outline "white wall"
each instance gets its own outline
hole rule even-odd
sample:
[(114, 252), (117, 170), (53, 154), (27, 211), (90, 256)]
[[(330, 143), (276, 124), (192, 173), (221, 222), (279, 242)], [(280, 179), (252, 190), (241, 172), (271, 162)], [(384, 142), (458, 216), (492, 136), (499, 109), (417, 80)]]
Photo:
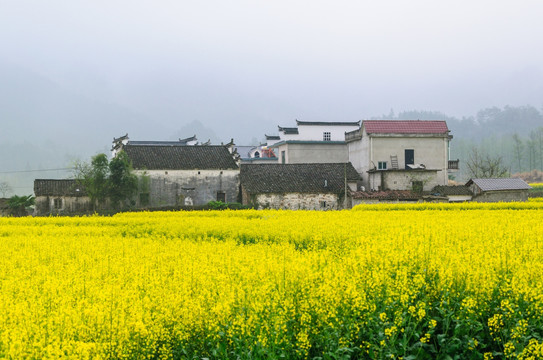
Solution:
[(448, 185), (448, 138), (444, 137), (428, 136), (415, 134), (411, 135), (370, 136), (364, 131), (361, 139), (353, 141), (348, 143), (349, 155), (349, 159), (357, 171), (362, 175), (365, 185), (370, 186), (367, 171), (377, 167), (379, 162), (383, 161), (387, 163), (387, 169), (391, 169), (391, 155), (396, 155), (398, 159), (398, 169), (405, 169), (405, 149), (414, 149), (414, 164), (424, 164), (427, 169), (438, 170), (436, 181), (437, 185)]
[(348, 162), (348, 149), (346, 144), (342, 144), (321, 142), (321, 143), (316, 142), (314, 143), (285, 143), (278, 146), (274, 151), (278, 158), (278, 163), (282, 163), (281, 152), (285, 150), (285, 164), (304, 163), (343, 163)]
[[(223, 191), (226, 195), (226, 202), (237, 202), (239, 190), (239, 178), (240, 170), (156, 170), (136, 171), (138, 176), (145, 175), (150, 179), (149, 185), (150, 207), (203, 205), (211, 201), (217, 200), (217, 191)], [(146, 189), (140, 189), (140, 192), (145, 192)]]
[(359, 128), (358, 126), (344, 125), (307, 125), (300, 124), (298, 127), (299, 134), (296, 140), (313, 141), (323, 141), (323, 132), (331, 132), (331, 137), (330, 141), (345, 141), (345, 132), (353, 131)]

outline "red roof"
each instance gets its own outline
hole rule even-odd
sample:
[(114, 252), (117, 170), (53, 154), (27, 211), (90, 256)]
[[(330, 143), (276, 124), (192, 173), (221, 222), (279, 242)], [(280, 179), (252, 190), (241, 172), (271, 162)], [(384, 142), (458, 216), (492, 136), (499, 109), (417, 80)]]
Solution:
[(376, 133), (385, 133), (408, 134), (444, 134), (449, 132), (446, 121), (432, 121), (410, 120), (366, 120), (362, 122), (367, 134)]

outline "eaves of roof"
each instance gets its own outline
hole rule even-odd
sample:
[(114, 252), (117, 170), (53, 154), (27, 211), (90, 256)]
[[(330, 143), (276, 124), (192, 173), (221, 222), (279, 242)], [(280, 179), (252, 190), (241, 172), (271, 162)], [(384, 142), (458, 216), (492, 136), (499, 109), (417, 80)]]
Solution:
[(279, 142), (272, 145), (268, 146), (269, 148), (276, 147), (286, 144), (331, 144), (335, 145), (340, 144), (346, 144), (346, 142), (344, 141), (327, 141), (307, 140), (284, 140)]
[(308, 121), (302, 121), (296, 120), (297, 125), (301, 125), (322, 126), (358, 126), (360, 125), (360, 121), (352, 122), (328, 122)]

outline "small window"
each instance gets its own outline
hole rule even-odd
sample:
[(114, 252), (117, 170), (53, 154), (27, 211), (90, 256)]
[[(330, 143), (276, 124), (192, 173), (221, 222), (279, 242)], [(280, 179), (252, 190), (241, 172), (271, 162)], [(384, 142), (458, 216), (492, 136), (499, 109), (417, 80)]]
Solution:
[(260, 154), (257, 150), (254, 154), (255, 159), (256, 158), (260, 158)]
[(281, 163), (284, 164), (286, 163), (286, 156), (285, 151), (281, 151)]
[(56, 210), (62, 209), (62, 202), (63, 204), (62, 198), (55, 198), (53, 202), (54, 209), (58, 209)]
[(323, 141), (331, 141), (331, 132), (323, 132)]
[(215, 200), (223, 202), (224, 204), (226, 201), (226, 195), (224, 191), (218, 191), (217, 194), (217, 199)]
[(326, 201), (321, 201), (321, 208), (326, 208), (327, 206), (327, 205)]
[(378, 162), (378, 169), (381, 170), (386, 170), (387, 168), (387, 162), (385, 161), (382, 161)]

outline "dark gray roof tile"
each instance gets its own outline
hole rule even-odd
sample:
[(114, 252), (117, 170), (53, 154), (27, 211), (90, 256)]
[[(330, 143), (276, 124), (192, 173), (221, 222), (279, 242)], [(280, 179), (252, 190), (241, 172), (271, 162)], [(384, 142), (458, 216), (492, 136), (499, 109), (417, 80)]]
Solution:
[(260, 193), (337, 193), (343, 191), (345, 186), (344, 171), (347, 170), (347, 179), (350, 181), (357, 181), (361, 178), (354, 168), (351, 163), (331, 163), (327, 164), (242, 164), (240, 177), (243, 188), (248, 192), (253, 194)]
[(156, 145), (133, 145), (127, 144), (123, 148), (131, 161), (134, 169), (145, 170), (182, 170), (205, 169), (239, 169), (232, 155), (225, 146), (178, 146)]
[(469, 180), (466, 186), (469, 186), (474, 183), (476, 185), (483, 191), (489, 191), (512, 190), (528, 190), (532, 187), (523, 180), (519, 178), (487, 178), (485, 179), (473, 179)]
[(85, 189), (81, 186), (73, 179), (35, 179), (34, 184), (34, 192), (35, 196), (86, 196)]

